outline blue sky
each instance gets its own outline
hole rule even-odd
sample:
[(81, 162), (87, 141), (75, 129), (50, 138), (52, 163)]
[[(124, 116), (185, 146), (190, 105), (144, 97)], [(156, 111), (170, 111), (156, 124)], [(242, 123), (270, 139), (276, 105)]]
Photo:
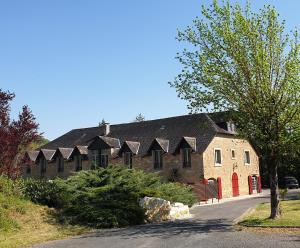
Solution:
[[(193, 18), (200, 15), (201, 4), (210, 4), (210, 0), (88, 0), (25, 0), (0, 0), (0, 88), (17, 93), (12, 106), (12, 117), (16, 116), (23, 105), (28, 103), (40, 124), (40, 130), (46, 138), (52, 139), (74, 128), (96, 126), (103, 118), (112, 124), (132, 121), (139, 112), (149, 119), (179, 115), (188, 113), (185, 102), (177, 98), (176, 91), (167, 84), (177, 75), (181, 68), (179, 64), (174, 58), (177, 52), (181, 51), (184, 46), (175, 40), (177, 28), (183, 28), (190, 24)], [(267, 2), (274, 5), (286, 21), (289, 29), (299, 25), (300, 0), (280, 0), (266, 1), (252, 0), (252, 8), (257, 9)]]

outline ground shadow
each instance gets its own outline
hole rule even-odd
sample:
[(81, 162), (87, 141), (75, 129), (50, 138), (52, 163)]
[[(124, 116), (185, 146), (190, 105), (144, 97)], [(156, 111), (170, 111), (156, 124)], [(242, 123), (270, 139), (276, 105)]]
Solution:
[(224, 219), (216, 219), (214, 220), (188, 220), (182, 221), (166, 222), (154, 224), (141, 225), (132, 227), (106, 230), (101, 230), (88, 234), (79, 237), (75, 237), (75, 239), (82, 239), (94, 237), (106, 237), (117, 236), (124, 239), (128, 239), (145, 237), (150, 236), (152, 237), (167, 238), (174, 236), (179, 235), (186, 237), (193, 235), (202, 233), (219, 232), (224, 232), (232, 230), (232, 224)]

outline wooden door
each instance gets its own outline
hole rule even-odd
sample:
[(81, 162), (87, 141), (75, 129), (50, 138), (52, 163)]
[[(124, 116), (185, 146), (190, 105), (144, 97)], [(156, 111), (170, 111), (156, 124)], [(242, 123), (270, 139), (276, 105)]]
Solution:
[(233, 197), (239, 196), (239, 186), (238, 177), (237, 173), (234, 172), (232, 175), (232, 191)]

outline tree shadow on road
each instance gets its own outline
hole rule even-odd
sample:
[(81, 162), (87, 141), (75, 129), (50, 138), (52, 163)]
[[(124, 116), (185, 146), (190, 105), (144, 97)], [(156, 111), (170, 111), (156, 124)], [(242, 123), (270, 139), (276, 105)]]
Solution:
[(100, 230), (96, 232), (77, 237), (74, 239), (81, 239), (95, 237), (109, 237), (113, 236), (118, 237), (125, 239), (129, 239), (145, 237), (150, 237), (168, 238), (173, 236), (180, 235), (184, 237), (188, 237), (197, 234), (215, 232), (224, 232), (232, 230), (232, 224), (224, 219), (217, 219), (213, 220), (184, 220), (171, 222), (166, 222), (154, 224), (150, 224), (137, 226), (126, 228), (115, 229), (105, 230)]

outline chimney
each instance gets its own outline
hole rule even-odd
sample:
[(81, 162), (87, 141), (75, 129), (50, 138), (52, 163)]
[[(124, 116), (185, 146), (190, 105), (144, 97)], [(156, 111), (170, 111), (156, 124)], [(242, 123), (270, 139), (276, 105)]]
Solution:
[(103, 125), (105, 129), (104, 130), (104, 135), (108, 135), (110, 132), (110, 123), (104, 123)]

